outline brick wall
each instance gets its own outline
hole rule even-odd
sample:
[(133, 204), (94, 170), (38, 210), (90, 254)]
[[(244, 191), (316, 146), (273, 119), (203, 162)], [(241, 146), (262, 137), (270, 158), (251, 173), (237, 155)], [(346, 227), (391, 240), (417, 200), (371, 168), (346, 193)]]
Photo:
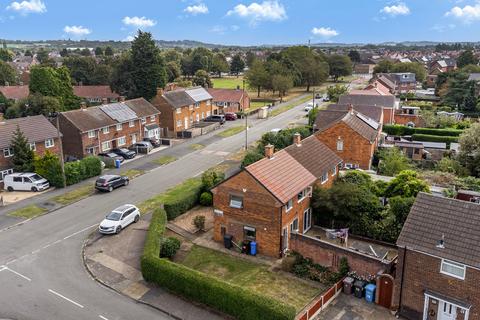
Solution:
[[(35, 149), (34, 153), (39, 156), (43, 156), (48, 150), (51, 153), (55, 154), (60, 157), (60, 146), (58, 138), (51, 137), (54, 139), (54, 146), (49, 148), (48, 149), (45, 145), (45, 141), (39, 141), (35, 142)], [(4, 153), (2, 148), (0, 151), (0, 168), (13, 168), (13, 166), (12, 161), (13, 157), (4, 157)]]
[(385, 263), (377, 259), (355, 252), (306, 236), (299, 234), (291, 236), (291, 249), (298, 252), (305, 257), (311, 258), (314, 262), (324, 266), (329, 267), (337, 271), (339, 266), (339, 262), (342, 257), (346, 257), (350, 266), (350, 270), (355, 271), (360, 275), (374, 275), (381, 270), (385, 270), (386, 273), (391, 273), (392, 263)]
[(417, 115), (399, 114), (395, 114), (395, 124), (401, 125), (405, 125), (410, 122), (411, 122), (415, 124), (415, 127), (420, 127), (424, 126), (425, 123), (421, 116)]
[[(405, 271), (403, 272), (404, 249), (400, 249), (395, 282), (394, 306), (398, 307), (400, 300), (400, 291), (402, 292), (401, 307), (400, 309), (401, 315), (409, 319), (421, 319), (423, 313), (424, 303), (424, 294), (425, 290), (429, 290), (471, 305), (469, 320), (476, 320), (480, 319), (480, 295), (478, 289), (478, 285), (480, 282), (480, 271), (469, 267), (466, 270), (465, 280), (458, 279), (440, 273), (441, 259), (414, 251), (407, 250), (405, 261)], [(403, 290), (401, 281), (403, 275)]]

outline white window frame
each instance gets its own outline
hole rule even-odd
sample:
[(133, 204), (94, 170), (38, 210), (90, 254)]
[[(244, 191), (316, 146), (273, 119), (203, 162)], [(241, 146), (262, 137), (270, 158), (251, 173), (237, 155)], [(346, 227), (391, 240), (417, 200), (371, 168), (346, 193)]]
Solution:
[(323, 173), (321, 177), (321, 184), (322, 184), (326, 183), (329, 179), (328, 171), (327, 171)]
[[(312, 225), (311, 221), (312, 217), (312, 211), (310, 207), (303, 212), (303, 233), (305, 233), (309, 230), (310, 230)], [(310, 215), (310, 219), (307, 227), (307, 215)]]
[(334, 166), (332, 170), (332, 176), (335, 176), (337, 173), (337, 166)]
[(124, 136), (117, 138), (117, 144), (118, 146), (122, 146), (126, 145), (126, 137)]
[(116, 123), (116, 131), (122, 131), (123, 127), (122, 123), (118, 123), (117, 125)]
[[(229, 204), (229, 205), (231, 208), (242, 209), (244, 206), (243, 202), (244, 198), (242, 196), (234, 195), (230, 195)], [(237, 200), (233, 200), (233, 197), (241, 198), (241, 201)]]
[(129, 123), (129, 127), (134, 127), (135, 125), (135, 121), (134, 120), (130, 120)]
[(13, 169), (8, 169), (0, 171), (0, 181), (4, 181), (3, 180), (6, 175), (13, 174)]
[(107, 126), (108, 127), (104, 127), (103, 126), (102, 131), (103, 134), (107, 134), (111, 131), (109, 131), (109, 127)]
[(156, 118), (156, 116), (155, 115), (151, 115), (150, 118), (150, 122), (155, 122)]
[(176, 127), (182, 127), (182, 120), (177, 120), (176, 123)]
[[(290, 224), (290, 233), (294, 233), (292, 232), (298, 233), (299, 229), (299, 220), (297, 216), (295, 219), (294, 218)], [(296, 228), (294, 228), (294, 224), (296, 223)]]
[[(307, 189), (306, 189), (302, 190), (302, 191), (298, 193), (297, 198), (297, 203), (299, 203), (303, 201), (306, 197), (307, 191)], [(299, 199), (300, 194), (301, 196)]]
[(96, 137), (96, 133), (95, 130), (91, 130), (86, 134), (88, 134), (88, 138), (94, 138)]
[(338, 139), (337, 142), (337, 143), (336, 147), (337, 151), (343, 151), (344, 149), (344, 141), (342, 139)]
[(291, 199), (288, 201), (287, 202), (285, 206), (285, 211), (286, 213), (293, 209), (293, 200)]
[[(102, 152), (105, 152), (112, 149), (111, 145), (111, 141), (105, 141), (101, 143)], [(106, 146), (108, 147), (105, 147)]]
[(210, 106), (211, 104), (211, 100), (207, 100), (206, 103), (207, 106)]
[(181, 114), (182, 111), (181, 108), (177, 108), (176, 111), (177, 114)]
[(33, 143), (29, 143), (29, 147), (31, 151), (36, 151), (36, 144), (34, 141)]
[[(466, 269), (466, 265), (461, 264), (456, 262), (444, 259), (442, 259), (441, 262), (440, 269), (440, 273), (459, 279), (463, 280), (465, 279)], [(456, 268), (463, 271), (463, 275), (461, 276), (449, 272), (444, 270), (444, 265), (446, 265), (450, 267)]]
[(199, 102), (195, 102), (194, 104), (195, 108), (200, 108), (200, 103)]
[(8, 158), (13, 156), (14, 155), (13, 152), (13, 148), (9, 148), (11, 147), (7, 148), (4, 148), (3, 151), (4, 158)]
[(211, 114), (211, 112), (209, 111), (208, 112), (207, 110), (206, 115), (208, 118)]
[(55, 143), (54, 144), (54, 139), (52, 138), (48, 138), (50, 139), (46, 139), (45, 142), (45, 146), (46, 148), (50, 148), (54, 147)]
[(146, 124), (147, 120), (146, 121), (146, 117), (142, 117), (141, 120), (141, 122), (142, 124)]
[(200, 116), (197, 112), (196, 117), (196, 122), (199, 122), (200, 120)]

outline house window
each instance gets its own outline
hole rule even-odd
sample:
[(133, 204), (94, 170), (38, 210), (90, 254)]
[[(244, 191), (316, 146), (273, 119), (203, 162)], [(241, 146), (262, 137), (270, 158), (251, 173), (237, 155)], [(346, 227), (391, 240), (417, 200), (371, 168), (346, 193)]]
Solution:
[(244, 238), (247, 240), (255, 241), (256, 239), (256, 229), (252, 227), (246, 226), (244, 226)]
[(95, 138), (96, 135), (94, 130), (90, 130), (89, 132), (88, 130), (88, 138)]
[(180, 114), (181, 112), (181, 108), (177, 108), (176, 111), (177, 114)]
[(134, 127), (135, 126), (135, 122), (132, 120), (130, 121), (129, 122), (129, 127)]
[(153, 115), (151, 116), (150, 117), (150, 122), (155, 122), (156, 118), (156, 117), (157, 116)]
[(34, 143), (29, 143), (29, 147), (31, 151), (36, 151), (36, 144)]
[(4, 150), (3, 148), (3, 153), (5, 158), (13, 156), (13, 148), (5, 148)]
[(290, 230), (291, 234), (293, 232), (297, 232), (298, 230), (298, 218), (295, 218), (290, 225)]
[(466, 266), (452, 261), (442, 259), (440, 272), (447, 275), (463, 280), (465, 279)]
[(102, 129), (102, 133), (104, 134), (108, 134), (109, 132), (109, 127), (105, 127), (103, 128)]
[(207, 100), (206, 103), (207, 106), (210, 106), (211, 104), (211, 100)]
[(312, 213), (311, 208), (308, 208), (308, 209), (304, 211), (303, 227), (303, 231), (304, 233), (308, 231), (311, 227), (311, 223)]
[(339, 139), (338, 141), (337, 139), (337, 151), (343, 151), (344, 146), (343, 144), (343, 140)]
[(198, 102), (197, 102), (193, 105), (195, 105), (195, 108), (199, 108), (200, 107), (200, 103)]
[(297, 197), (299, 203), (300, 202), (305, 198), (307, 190), (305, 190), (307, 189), (303, 190), (299, 193), (298, 193)]
[(4, 170), (0, 171), (0, 181), (3, 181), (4, 177), (9, 174), (12, 174), (13, 173), (13, 169), (6, 169), (8, 170)]
[(105, 141), (107, 142), (102, 142), (101, 147), (102, 145), (102, 151), (107, 151), (111, 149), (111, 142), (109, 141)]
[(87, 154), (92, 154), (93, 156), (94, 152), (94, 147), (90, 147), (86, 148), (86, 150)]
[(122, 146), (126, 145), (126, 137), (124, 136), (117, 139), (117, 144), (118, 146)]
[(189, 110), (193, 110), (193, 105), (190, 105), (189, 108)]
[(45, 142), (45, 146), (46, 148), (50, 148), (54, 146), (54, 140), (50, 138), (51, 139), (46, 139)]
[(292, 199), (290, 199), (285, 206), (285, 208), (286, 212), (290, 211), (293, 207), (293, 203)]
[(196, 114), (196, 122), (199, 122), (200, 121), (199, 114)]
[(321, 177), (321, 182), (322, 184), (328, 181), (328, 171), (327, 171), (323, 173)]
[(182, 125), (182, 121), (181, 120), (177, 120), (176, 122), (176, 126), (179, 127), (183, 126)]
[(121, 131), (122, 129), (122, 124), (120, 123), (121, 124), (116, 124), (116, 131)]
[(141, 118), (141, 123), (144, 124), (146, 123), (146, 118), (144, 117)]
[(335, 176), (337, 173), (337, 166), (334, 166), (332, 170), (332, 176)]
[(231, 195), (230, 198), (230, 207), (239, 209), (243, 208), (243, 197), (234, 195)]

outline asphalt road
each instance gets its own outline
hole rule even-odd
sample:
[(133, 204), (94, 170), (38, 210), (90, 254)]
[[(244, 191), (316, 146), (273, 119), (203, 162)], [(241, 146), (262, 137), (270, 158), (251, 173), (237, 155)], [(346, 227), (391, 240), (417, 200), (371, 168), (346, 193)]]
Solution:
[[(138, 304), (129, 299), (103, 287), (90, 278), (83, 265), (81, 254), (81, 249), (86, 235), (95, 229), (107, 212), (124, 203), (137, 203), (161, 192), (223, 161), (229, 154), (242, 148), (245, 140), (244, 133), (227, 138), (217, 139), (203, 149), (186, 155), (171, 164), (154, 169), (148, 173), (135, 179), (128, 187), (118, 189), (112, 193), (98, 194), (48, 214), (0, 232), (0, 318), (15, 319), (153, 319), (171, 319), (160, 312), (142, 304)], [(302, 105), (265, 121), (257, 122), (248, 132), (249, 143), (257, 140), (263, 133), (272, 129), (285, 127), (295, 119), (299, 120), (305, 113)]]

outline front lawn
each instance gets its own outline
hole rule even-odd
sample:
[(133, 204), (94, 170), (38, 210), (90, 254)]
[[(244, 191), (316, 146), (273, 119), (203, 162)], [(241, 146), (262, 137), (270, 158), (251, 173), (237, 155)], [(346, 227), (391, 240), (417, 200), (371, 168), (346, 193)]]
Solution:
[(312, 286), (291, 277), (277, 273), (268, 270), (268, 266), (255, 263), (238, 258), (213, 250), (194, 245), (183, 261), (179, 262), (184, 265), (207, 274), (211, 276), (215, 276), (223, 280), (240, 286), (244, 288), (286, 303), (295, 307), (297, 311), (301, 310), (311, 299), (323, 291), (321, 288)]

